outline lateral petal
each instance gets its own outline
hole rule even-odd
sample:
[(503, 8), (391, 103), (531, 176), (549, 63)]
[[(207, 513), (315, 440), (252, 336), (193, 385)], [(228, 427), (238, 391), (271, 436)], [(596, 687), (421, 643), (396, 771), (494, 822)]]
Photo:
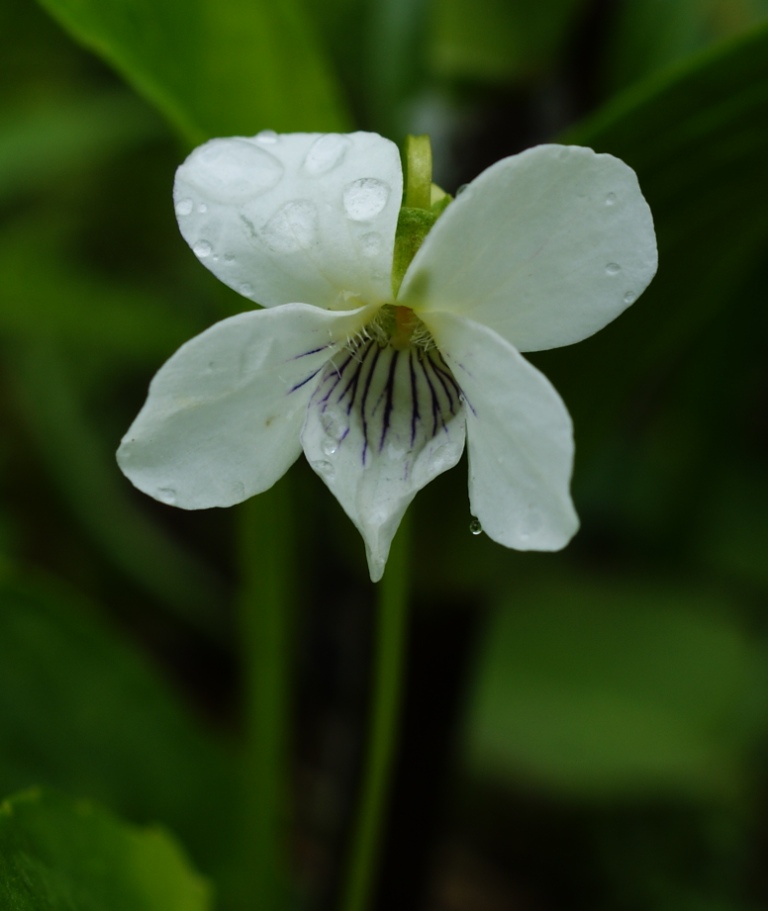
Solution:
[(451, 314), (429, 314), (425, 320), (464, 394), (468, 441), (470, 506), (485, 532), (495, 541), (514, 549), (551, 551), (563, 548), (579, 527), (569, 491), (573, 460), (572, 424), (565, 406), (548, 380), (492, 329)]
[(202, 263), (227, 285), (249, 299), (267, 307), (301, 300), (326, 309), (353, 309), (364, 304), (391, 299), (391, 274), (395, 232), (402, 194), (402, 173), (398, 149), (392, 142), (374, 133), (330, 134), (276, 134), (266, 131), (256, 136), (213, 139), (193, 151), (176, 172), (174, 199), (180, 231)]
[(332, 313), (304, 304), (288, 304), (277, 308), (243, 313), (218, 323), (180, 347), (153, 378), (145, 405), (122, 440), (117, 457), (121, 469), (136, 487), (160, 501), (186, 509), (233, 505), (271, 487), (301, 453), (299, 438), (308, 403), (323, 367), (345, 340), (370, 318), (367, 311)]
[(413, 349), (398, 350), (370, 339), (354, 351), (342, 351), (328, 363), (312, 396), (301, 438), (306, 457), (363, 536), (372, 581), (378, 581), (383, 574), (392, 539), (411, 500), (424, 485), (459, 462), (464, 446), (465, 426), (459, 388), (438, 352)]
[(493, 328), (520, 351), (539, 350), (575, 343), (599, 330), (629, 306), (649, 284), (657, 268), (657, 252), (651, 212), (641, 193), (635, 173), (618, 158), (576, 146), (541, 145), (495, 163), (466, 187), (438, 220), (414, 258), (403, 281), (398, 299), (423, 315), (431, 311), (453, 312)]

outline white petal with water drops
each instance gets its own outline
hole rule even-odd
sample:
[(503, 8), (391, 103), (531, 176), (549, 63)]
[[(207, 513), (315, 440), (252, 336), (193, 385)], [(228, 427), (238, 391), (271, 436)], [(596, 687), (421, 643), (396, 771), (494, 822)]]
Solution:
[(469, 493), (471, 510), (488, 536), (503, 545), (521, 550), (557, 550), (564, 547), (579, 527), (569, 491), (573, 459), (572, 421), (562, 401), (547, 379), (524, 359), (508, 342), (486, 327), (451, 314), (430, 314), (428, 325), (464, 393), (469, 461)]
[[(255, 302), (269, 307), (291, 302), (304, 302), (327, 309), (353, 309), (365, 303), (385, 302), (391, 299), (391, 271), (396, 227), (402, 193), (402, 173), (397, 146), (376, 134), (359, 132), (343, 136), (335, 134), (264, 134), (251, 138), (238, 137), (213, 140), (195, 150), (177, 171), (174, 194), (181, 233), (193, 249), (205, 242), (212, 252), (201, 260), (224, 283)], [(372, 233), (381, 239), (377, 246), (371, 243)]]
[(438, 475), (454, 466), (463, 454), (465, 430), (460, 392), (437, 352), (426, 354), (415, 349), (400, 351), (370, 341), (354, 351), (342, 351), (327, 365), (312, 397), (301, 439), (307, 459), (341, 504), (364, 538), (371, 580), (378, 581), (382, 576), (392, 539), (410, 502), (418, 491)]
[(243, 313), (216, 324), (181, 347), (153, 378), (146, 403), (124, 438), (117, 455), (120, 467), (137, 488), (161, 501), (188, 509), (233, 505), (270, 487), (293, 463), (301, 451), (299, 436), (309, 401), (322, 368), (349, 334), (356, 333), (371, 313), (333, 313), (302, 304), (292, 304), (276, 309)]
[(632, 169), (615, 157), (579, 147), (544, 145), (495, 163), (467, 186), (432, 228), (406, 273), (398, 298), (418, 311), (440, 310), (464, 315), (499, 332), (519, 350), (539, 350), (572, 343), (589, 336), (620, 314), (646, 287), (657, 270), (657, 251), (651, 214)]

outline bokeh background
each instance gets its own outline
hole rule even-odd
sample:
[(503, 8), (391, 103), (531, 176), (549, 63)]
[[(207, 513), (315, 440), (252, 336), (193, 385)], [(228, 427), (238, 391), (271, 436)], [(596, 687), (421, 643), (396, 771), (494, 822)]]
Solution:
[[(649, 291), (614, 324), (581, 345), (532, 356), (573, 412), (577, 443), (574, 495), (583, 528), (565, 553), (515, 554), (470, 533), (464, 464), (420, 493), (413, 508), (412, 598), (405, 711), (376, 907), (444, 911), (754, 911), (768, 907), (768, 622), (768, 2), (758, 0), (377, 0), (114, 0), (5, 0), (0, 11), (0, 698), (0, 795), (37, 783), (100, 801), (131, 821), (161, 821), (217, 886), (221, 909), (237, 909), (238, 763), (242, 744), (240, 647), (235, 608), (244, 572), (258, 578), (260, 552), (242, 547), (238, 509), (188, 515), (155, 503), (134, 491), (116, 468), (113, 451), (143, 400), (150, 376), (184, 340), (247, 304), (201, 268), (177, 231), (170, 197), (174, 170), (195, 143), (211, 136), (294, 130), (374, 129), (400, 142), (409, 131), (432, 134), (436, 180), (451, 193), (497, 159), (543, 141), (575, 142), (618, 155), (636, 170), (656, 220), (661, 268)], [(363, 746), (374, 601), (359, 538), (321, 482), (300, 462), (288, 478), (295, 515), (271, 514), (272, 530), (293, 524), (298, 608), (292, 618), (292, 754), (291, 883), (297, 907), (333, 908)]]

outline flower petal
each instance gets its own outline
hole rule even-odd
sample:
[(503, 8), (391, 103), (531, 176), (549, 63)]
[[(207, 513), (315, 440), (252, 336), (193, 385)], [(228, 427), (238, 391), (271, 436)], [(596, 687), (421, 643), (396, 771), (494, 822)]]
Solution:
[(343, 342), (371, 317), (364, 311), (333, 314), (305, 304), (290, 304), (274, 309), (243, 313), (218, 323), (181, 347), (153, 378), (147, 401), (124, 438), (118, 451), (119, 466), (136, 487), (158, 500), (187, 509), (233, 505), (272, 486), (301, 453), (299, 436), (307, 405), (322, 368)]
[(457, 464), (464, 448), (465, 426), (459, 389), (438, 352), (415, 349), (398, 350), (369, 339), (354, 351), (342, 351), (326, 367), (312, 397), (302, 435), (302, 445), (312, 467), (326, 483), (364, 538), (371, 580), (381, 579), (392, 540), (413, 496), (433, 478)]
[(454, 312), (490, 327), (522, 351), (544, 349), (574, 343), (596, 332), (628, 307), (646, 287), (656, 272), (657, 252), (651, 212), (641, 193), (635, 173), (619, 159), (581, 147), (544, 145), (505, 159), (488, 168), (457, 197), (431, 230), (406, 273), (398, 300), (423, 313), (434, 310)]
[(374, 133), (332, 134), (275, 134), (266, 131), (253, 138), (214, 139), (195, 149), (175, 173), (174, 202), (181, 232), (202, 263), (228, 286), (265, 307), (303, 300), (326, 309), (353, 309), (363, 304), (390, 300), (394, 239), (402, 192), (402, 172), (397, 146)]
[(451, 314), (429, 314), (427, 323), (465, 396), (469, 462), (469, 493), (471, 509), (490, 538), (506, 546), (522, 550), (557, 550), (565, 546), (579, 526), (569, 493), (573, 459), (572, 424), (564, 404), (547, 379), (527, 362), (507, 341), (487, 327)]

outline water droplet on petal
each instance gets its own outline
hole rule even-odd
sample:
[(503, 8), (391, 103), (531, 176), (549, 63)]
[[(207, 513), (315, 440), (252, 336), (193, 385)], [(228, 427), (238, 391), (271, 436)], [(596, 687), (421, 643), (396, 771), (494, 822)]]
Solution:
[[(283, 175), (283, 165), (277, 158), (250, 140), (237, 138), (211, 140), (195, 150), (178, 170), (177, 179), (181, 185), (191, 185), (209, 201), (213, 200), (225, 203), (239, 203), (270, 190), (279, 183)], [(203, 214), (206, 210), (199, 206), (197, 210)]]
[(259, 142), (263, 144), (275, 144), (278, 140), (278, 135), (276, 131), (270, 129), (266, 129), (259, 132), (254, 138)]
[(166, 504), (171, 505), (175, 505), (177, 498), (177, 491), (173, 488), (166, 487), (157, 489), (157, 499)]
[(637, 295), (631, 291), (629, 291), (624, 294), (623, 298), (623, 302), (627, 305), (631, 305), (637, 299)]
[(253, 294), (253, 286), (249, 283), (243, 283), (239, 286), (238, 291), (243, 295), (249, 297)]
[(178, 201), (175, 207), (175, 211), (177, 215), (182, 217), (190, 215), (192, 212), (195, 204), (191, 198), (187, 197)]
[(463, 193), (464, 193), (467, 188), (469, 187), (469, 183), (465, 183), (460, 185), (457, 189), (455, 193), (455, 197), (457, 197)]
[(605, 206), (611, 206), (615, 204), (617, 200), (616, 193), (611, 192), (606, 195), (605, 200)]
[(332, 477), (334, 473), (334, 468), (330, 461), (320, 460), (318, 461), (312, 462), (312, 467), (319, 473), (327, 477)]
[(324, 439), (321, 445), (321, 449), (325, 455), (330, 456), (334, 455), (338, 449), (338, 441), (331, 437), (327, 437), (329, 438)]
[(390, 192), (389, 185), (375, 178), (362, 178), (351, 183), (344, 189), (343, 202), (348, 217), (355, 221), (365, 221), (373, 218), (383, 210), (388, 200)]
[(605, 270), (607, 274), (611, 276), (616, 275), (621, 271), (621, 267), (618, 263), (613, 262), (606, 264)]
[(206, 258), (211, 254), (213, 249), (211, 244), (208, 241), (200, 240), (195, 242), (192, 249), (196, 256), (201, 259)]
[(309, 247), (316, 241), (318, 230), (318, 214), (315, 204), (308, 200), (294, 200), (284, 204), (262, 229), (259, 236), (277, 253), (293, 253)]
[(223, 258), (224, 263), (228, 265), (234, 264), (236, 260), (235, 256), (232, 254), (225, 254)]
[(349, 429), (347, 424), (341, 420), (336, 412), (332, 410), (326, 410), (321, 413), (321, 423), (326, 433), (330, 437), (334, 437), (338, 440), (342, 438), (345, 433)]
[(310, 174), (315, 176), (327, 173), (341, 163), (351, 143), (346, 137), (338, 134), (326, 134), (317, 139), (311, 147), (304, 161), (304, 168)]
[(203, 214), (205, 214), (208, 210), (208, 206), (204, 203), (200, 203), (197, 208), (198, 213)]
[(382, 236), (375, 232), (371, 232), (364, 235), (360, 238), (361, 250), (364, 256), (371, 257), (378, 255), (382, 246)]
[(475, 517), (471, 517), (469, 525), (469, 529), (470, 533), (476, 536), (481, 534), (483, 530), (480, 521)]

